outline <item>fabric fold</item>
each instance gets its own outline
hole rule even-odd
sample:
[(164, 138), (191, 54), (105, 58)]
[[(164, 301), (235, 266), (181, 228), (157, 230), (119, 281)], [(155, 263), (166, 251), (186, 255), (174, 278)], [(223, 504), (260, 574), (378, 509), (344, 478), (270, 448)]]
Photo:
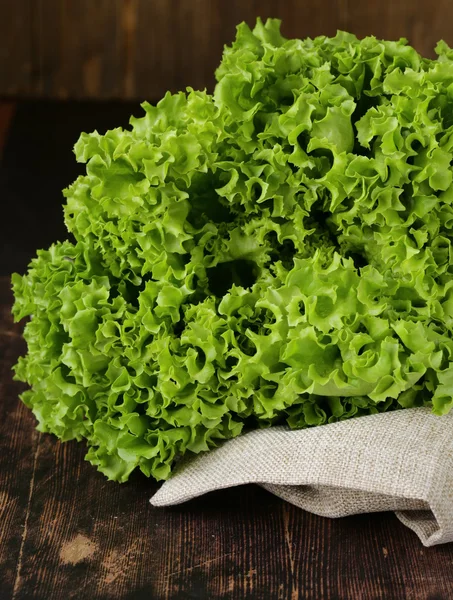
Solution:
[(279, 427), (253, 431), (225, 443), (211, 452), (185, 458), (150, 501), (155, 507), (178, 504), (215, 490), (251, 483), (256, 483), (285, 500), (315, 514), (333, 518), (368, 512), (395, 511), (398, 518), (415, 532), (425, 546), (453, 542), (453, 415), (435, 416), (427, 408), (416, 408), (362, 417), (307, 429), (295, 430)]

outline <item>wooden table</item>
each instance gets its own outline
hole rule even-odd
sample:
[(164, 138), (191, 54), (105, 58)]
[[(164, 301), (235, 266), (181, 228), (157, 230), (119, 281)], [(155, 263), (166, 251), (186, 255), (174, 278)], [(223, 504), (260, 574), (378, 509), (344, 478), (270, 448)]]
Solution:
[[(0, 277), (0, 599), (48, 600), (153, 599), (300, 599), (448, 599), (453, 597), (453, 544), (425, 549), (414, 534), (389, 513), (330, 520), (305, 513), (253, 485), (217, 492), (172, 509), (154, 509), (148, 502), (158, 485), (136, 474), (127, 485), (109, 482), (84, 460), (85, 449), (83, 443), (60, 443), (53, 436), (36, 433), (34, 417), (17, 398), (24, 386), (12, 380), (11, 367), (25, 350), (20, 324), (13, 324), (10, 314), (11, 300), (9, 277)], [(45, 188), (36, 194), (49, 193), (60, 154), (66, 152), (56, 133), (68, 112), (81, 110), (68, 107), (21, 107), (11, 130), (0, 172), (0, 191), (4, 214), (8, 212), (8, 190), (13, 190), (24, 213), (28, 199), (27, 182), (11, 170), (12, 158), (26, 127), (29, 162), (20, 168), (33, 171), (34, 144), (48, 144), (46, 160), (50, 160)], [(23, 255), (13, 253), (14, 235), (4, 227), (10, 253), (1, 259), (10, 261), (11, 269), (22, 268)], [(32, 128), (40, 125), (39, 110), (48, 111), (47, 137)], [(50, 209), (42, 204), (40, 226), (44, 229)], [(28, 241), (20, 227), (16, 232), (18, 249)], [(57, 113), (55, 123), (48, 115)], [(98, 106), (90, 112), (105, 110)], [(25, 126), (16, 120), (25, 119)]]

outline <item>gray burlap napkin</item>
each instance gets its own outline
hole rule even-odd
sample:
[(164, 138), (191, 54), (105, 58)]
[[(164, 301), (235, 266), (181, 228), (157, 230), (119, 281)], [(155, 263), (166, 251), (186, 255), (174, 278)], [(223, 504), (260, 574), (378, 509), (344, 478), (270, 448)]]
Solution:
[(392, 510), (403, 523), (415, 531), (425, 546), (453, 541), (453, 414), (441, 417), (432, 415), (428, 409), (419, 408), (363, 417), (308, 429), (294, 431), (281, 427), (254, 431), (225, 443), (215, 450), (182, 461), (173, 475), (150, 500), (153, 505), (162, 506), (178, 504), (211, 491), (248, 483), (258, 483), (273, 493), (302, 508), (322, 516), (337, 517), (361, 513)]

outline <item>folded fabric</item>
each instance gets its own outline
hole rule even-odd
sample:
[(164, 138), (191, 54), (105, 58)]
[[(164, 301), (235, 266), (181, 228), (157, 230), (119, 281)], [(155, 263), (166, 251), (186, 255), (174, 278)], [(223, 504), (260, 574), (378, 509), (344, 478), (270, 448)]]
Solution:
[(214, 490), (255, 482), (284, 499), (306, 510), (322, 516), (337, 517), (368, 512), (395, 511), (398, 518), (418, 535), (424, 545), (429, 546), (453, 541), (453, 414), (435, 417), (427, 408), (416, 408), (368, 416), (302, 430), (290, 430), (280, 426), (251, 432), (225, 443), (215, 450), (183, 459), (171, 477), (150, 500), (154, 506), (164, 506), (178, 504)]

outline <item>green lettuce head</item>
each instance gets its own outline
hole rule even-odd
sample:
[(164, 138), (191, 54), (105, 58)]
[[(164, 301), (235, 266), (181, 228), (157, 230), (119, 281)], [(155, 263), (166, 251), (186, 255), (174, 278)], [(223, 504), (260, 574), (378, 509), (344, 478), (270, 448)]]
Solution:
[(377, 412), (428, 405), (441, 415), (453, 406), (453, 262), (452, 258), (453, 54), (443, 42), (438, 45), (438, 60), (423, 59), (404, 40), (389, 42), (339, 32), (335, 37), (288, 41), (280, 34), (278, 20), (258, 21), (254, 30), (240, 24), (234, 44), (225, 49), (213, 95), (196, 91), (165, 96), (155, 107), (143, 103), (144, 117), (131, 120), (131, 129), (81, 135), (74, 149), (78, 161), (86, 163), (86, 172), (66, 190), (65, 221), (77, 243), (63, 242), (37, 254), (25, 276), (13, 275), (15, 319), (31, 316), (24, 330), (29, 353), (16, 364), (16, 377), (31, 384), (21, 398), (38, 418), (40, 431), (51, 432), (63, 440), (85, 438), (89, 447), (87, 458), (112, 480), (125, 481), (135, 468), (159, 480), (169, 477), (175, 459), (186, 452), (202, 452), (248, 428), (286, 422), (292, 427), (306, 427)]

